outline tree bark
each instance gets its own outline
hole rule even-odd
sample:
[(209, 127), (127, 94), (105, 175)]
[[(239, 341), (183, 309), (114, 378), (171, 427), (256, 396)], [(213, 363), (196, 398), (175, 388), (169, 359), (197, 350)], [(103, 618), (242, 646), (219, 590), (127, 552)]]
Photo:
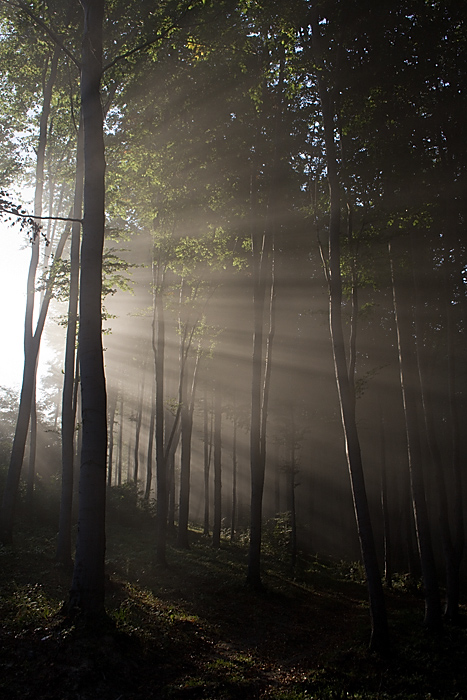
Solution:
[[(74, 474), (74, 453), (76, 410), (76, 403), (74, 398), (75, 390), (76, 337), (77, 331), (79, 286), (79, 266), (81, 235), (81, 226), (76, 220), (72, 226), (70, 261), (71, 270), (70, 275), (70, 285), (63, 382), (61, 431), (62, 443), (62, 478), (58, 538), (57, 545), (56, 560), (67, 566), (72, 564), (72, 545), (71, 541)], [(82, 214), (82, 209), (84, 174), (84, 132), (81, 118), (77, 139), (76, 172), (73, 214), (73, 218), (80, 219)]]
[(30, 422), (29, 463), (28, 461), (26, 492), (26, 504), (29, 517), (33, 517), (34, 505), (35, 473), (36, 469), (35, 465), (36, 461), (37, 437), (37, 418), (36, 395), (36, 378), (35, 376), (32, 396)]
[(118, 449), (117, 476), (117, 485), (119, 488), (122, 484), (123, 456), (123, 432), (124, 410), (123, 393), (123, 389), (121, 389), (120, 399), (119, 404), (119, 426)]
[(441, 606), (435, 561), (433, 551), (423, 476), (422, 456), (417, 408), (417, 403), (421, 395), (417, 369), (415, 348), (412, 343), (413, 332), (408, 298), (412, 299), (414, 291), (411, 284), (407, 287), (405, 295), (401, 294), (395, 278), (395, 269), (393, 257), (393, 244), (389, 243), (394, 312), (396, 325), (399, 359), (400, 379), (405, 421), (407, 442), (410, 483), (413, 510), (415, 520), (417, 540), (425, 592), (425, 624), (431, 631), (438, 632), (441, 626)]
[(151, 405), (149, 431), (147, 455), (146, 476), (144, 499), (147, 503), (149, 501), (152, 485), (153, 464), (154, 454), (153, 456), (154, 446), (155, 413), (155, 386), (153, 380), (152, 384)]
[(115, 419), (118, 396), (114, 390), (111, 396), (109, 410), (109, 427), (108, 431), (109, 435), (108, 443), (108, 457), (107, 480), (107, 488), (110, 489), (112, 485), (112, 480), (115, 480), (113, 467), (114, 461), (114, 437)]
[[(334, 113), (331, 100), (323, 69), (317, 72), (319, 95), (323, 122), (330, 206), (329, 233), (329, 268), (328, 272), (329, 292), (329, 322), (335, 374), (345, 443), (347, 462), (352, 491), (354, 508), (362, 557), (367, 579), (372, 630), (371, 631), (370, 648), (383, 652), (387, 649), (389, 641), (386, 609), (368, 504), (359, 439), (355, 417), (354, 401), (347, 367), (342, 320), (342, 283), (340, 267), (341, 260), (340, 249), (340, 224), (341, 212), (340, 189), (334, 132)], [(322, 63), (318, 18), (316, 13), (313, 19), (313, 42), (318, 63)]]
[(233, 542), (235, 536), (237, 524), (237, 426), (236, 403), (234, 399), (233, 431), (232, 442), (232, 493), (231, 516), (231, 523), (230, 538)]
[[(139, 476), (139, 456), (140, 436), (141, 430), (143, 409), (144, 387), (144, 379), (143, 377), (141, 388), (135, 425), (135, 435), (134, 456), (134, 460), (133, 481), (137, 487)], [(143, 375), (144, 373), (144, 366), (143, 368)]]
[(78, 534), (74, 570), (69, 603), (70, 610), (77, 609), (90, 624), (105, 616), (105, 511), (106, 489), (107, 425), (106, 389), (103, 357), (101, 296), (102, 290), (102, 267), (105, 221), (105, 157), (103, 131), (103, 114), (100, 90), (102, 71), (102, 43), (104, 12), (104, 0), (81, 0), (84, 16), (81, 82), (81, 102), (84, 130), (84, 209), (81, 260), (79, 344), (80, 354), (82, 428)]
[(188, 548), (189, 544), (188, 539), (189, 506), (190, 502), (190, 482), (191, 460), (191, 446), (192, 438), (194, 405), (198, 373), (200, 358), (200, 348), (198, 348), (194, 367), (190, 392), (185, 394), (184, 402), (186, 406), (182, 406), (181, 421), (181, 459), (180, 482), (179, 505), (179, 516), (178, 545), (183, 548)]
[(390, 588), (392, 585), (392, 542), (391, 523), (388, 499), (387, 468), (386, 461), (386, 451), (385, 428), (383, 412), (380, 407), (380, 438), (381, 472), (381, 508), (383, 523), (384, 564), (384, 576), (386, 585)]
[(209, 482), (213, 432), (213, 412), (211, 412), (211, 418), (209, 421), (208, 400), (207, 392), (205, 389), (204, 396), (203, 421), (204, 447), (203, 453), (204, 457), (204, 470), (203, 474), (204, 478), (204, 523), (203, 532), (207, 537), (210, 533), (210, 486)]
[(213, 463), (214, 469), (214, 475), (213, 534), (212, 543), (214, 548), (220, 548), (221, 533), (222, 513), (222, 438), (221, 434), (222, 412), (222, 398), (219, 383), (218, 381), (215, 388), (214, 405), (214, 433), (213, 437), (214, 447)]
[(155, 368), (155, 435), (156, 457), (156, 494), (157, 498), (156, 515), (156, 562), (163, 567), (167, 567), (166, 554), (168, 497), (167, 463), (164, 440), (164, 369), (165, 347), (165, 327), (163, 303), (163, 290), (164, 274), (153, 261), (153, 348)]
[[(262, 590), (261, 570), (262, 514), (266, 459), (266, 437), (270, 381), (272, 364), (272, 350), (275, 328), (274, 319), (275, 297), (274, 262), (274, 238), (278, 215), (279, 206), (277, 182), (279, 161), (278, 144), (282, 121), (284, 78), (284, 59), (282, 54), (280, 62), (279, 77), (276, 92), (273, 151), (272, 155), (271, 176), (264, 233), (259, 233), (255, 216), (253, 216), (253, 227), (251, 236), (253, 260), (253, 306), (254, 318), (252, 370), (250, 451), (251, 487), (250, 516), (250, 538), (248, 558), (247, 584), (254, 589)], [(269, 328), (265, 349), (263, 332), (266, 295), (268, 284), (270, 292), (269, 303)], [(251, 205), (252, 215), (256, 208), (255, 203), (256, 194), (251, 184)]]
[[(33, 322), (36, 272), (39, 260), (40, 244), (40, 234), (37, 230), (31, 242), (31, 256), (28, 273), (24, 336), (24, 366), (18, 414), (8, 472), (3, 496), (0, 523), (0, 538), (3, 544), (11, 544), (13, 536), (13, 525), (15, 508), (33, 401), (35, 402), (35, 381), (40, 343), (45, 317), (42, 322), (42, 326), (39, 330), (39, 320), (33, 335)], [(52, 60), (50, 74), (44, 89), (42, 109), (40, 120), (38, 145), (36, 162), (34, 210), (35, 216), (41, 216), (43, 192), (45, 155), (47, 140), (47, 129), (53, 88), (56, 78), (59, 54), (59, 50), (55, 49)]]

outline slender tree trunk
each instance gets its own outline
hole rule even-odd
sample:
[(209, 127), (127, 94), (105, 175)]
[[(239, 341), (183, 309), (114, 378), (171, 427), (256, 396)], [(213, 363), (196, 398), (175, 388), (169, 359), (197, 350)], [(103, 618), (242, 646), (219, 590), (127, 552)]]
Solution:
[[(399, 356), (400, 378), (406, 430), (411, 493), (423, 582), (425, 591), (425, 623), (428, 628), (436, 632), (441, 628), (441, 606), (435, 561), (433, 551), (423, 476), (422, 457), (417, 409), (417, 404), (421, 395), (415, 359), (415, 348), (412, 344), (413, 331), (407, 299), (406, 305), (396, 282), (392, 250), (394, 245), (390, 243), (389, 247), (393, 293), (393, 300)], [(413, 288), (408, 288), (405, 296), (413, 292)], [(415, 390), (418, 382), (418, 392)]]
[(84, 12), (84, 23), (81, 78), (81, 101), (84, 129), (84, 155), (85, 163), (83, 237), (81, 253), (80, 312), (79, 342), (80, 356), (82, 427), (78, 536), (74, 569), (69, 604), (71, 610), (77, 608), (89, 623), (94, 623), (105, 614), (105, 511), (106, 489), (107, 427), (106, 391), (103, 356), (101, 295), (102, 291), (102, 266), (105, 220), (105, 157), (103, 133), (103, 114), (100, 90), (102, 71), (102, 40), (104, 13), (104, 0), (81, 0)]
[(163, 271), (157, 269), (155, 261), (153, 267), (153, 306), (154, 310), (153, 323), (153, 347), (155, 367), (155, 385), (156, 389), (155, 408), (155, 434), (156, 456), (156, 492), (157, 496), (156, 519), (156, 560), (159, 566), (167, 567), (166, 554), (168, 495), (167, 464), (164, 441), (164, 371), (165, 339), (165, 326), (163, 304)]
[(452, 303), (446, 294), (447, 338), (449, 409), (451, 432), (451, 460), (450, 469), (452, 485), (452, 512), (453, 516), (452, 549), (449, 553), (446, 569), (446, 596), (445, 617), (448, 621), (458, 624), (460, 620), (459, 607), (460, 567), (463, 555), (465, 543), (465, 534), (463, 500), (464, 486), (460, 449), (460, 412), (456, 392), (456, 364), (454, 352), (454, 341), (455, 337), (452, 318), (453, 314)]
[(296, 479), (295, 479), (297, 471), (295, 467), (295, 459), (293, 459), (289, 475), (289, 485), (290, 517), (290, 532), (291, 530), (290, 539), (291, 563), (291, 571), (294, 572), (297, 558), (297, 529), (296, 506), (295, 492), (296, 486)]
[(188, 351), (186, 347), (187, 335), (187, 324), (182, 324), (182, 309), (185, 285), (182, 278), (180, 289), (179, 312), (178, 327), (180, 339), (179, 356), (179, 394), (178, 398), (180, 413), (181, 441), (180, 476), (178, 522), (178, 547), (188, 548), (189, 492), (190, 488), (191, 442), (192, 427), (189, 419), (188, 377), (186, 355)]
[[(47, 132), (53, 86), (56, 80), (60, 50), (56, 45), (52, 58), (49, 78), (44, 88), (44, 99), (39, 128), (39, 141), (36, 164), (36, 182), (34, 204), (34, 216), (42, 217), (44, 185), (44, 175), (47, 138)], [(32, 513), (36, 465), (37, 431), (37, 412), (36, 405), (37, 371), (39, 356), (39, 346), (35, 362), (35, 374), (32, 392), (30, 423), (30, 434), (29, 457), (26, 498), (29, 512)], [(25, 325), (25, 346), (32, 343), (32, 316)], [(30, 310), (33, 314), (35, 289), (30, 289), (31, 299)], [(46, 269), (47, 256), (43, 267)], [(39, 247), (37, 247), (37, 256), (39, 256)], [(37, 270), (38, 258), (35, 264)], [(25, 358), (27, 353), (25, 348)]]
[(381, 471), (381, 507), (383, 523), (384, 559), (384, 576), (386, 584), (390, 588), (392, 585), (392, 541), (391, 524), (388, 501), (387, 471), (386, 458), (386, 450), (385, 429), (383, 413), (381, 408), (380, 413), (380, 439)]
[(212, 543), (214, 548), (219, 548), (221, 536), (222, 510), (222, 438), (221, 433), (222, 411), (222, 398), (219, 383), (218, 381), (215, 388), (214, 405), (214, 433), (213, 437), (214, 447), (214, 494), (213, 535)]
[(154, 454), (153, 456), (154, 448), (154, 440), (155, 418), (155, 385), (153, 380), (152, 384), (151, 405), (149, 431), (147, 457), (146, 480), (144, 496), (144, 500), (148, 502), (150, 497), (152, 482), (153, 466)]
[(237, 424), (236, 405), (234, 400), (233, 432), (232, 443), (232, 490), (231, 523), (230, 539), (233, 541), (236, 531), (237, 521)]
[[(453, 400), (455, 396), (454, 359), (452, 349), (452, 304), (445, 277), (441, 294), (444, 298), (446, 325), (446, 344), (449, 408), (452, 446), (451, 455), (445, 454), (444, 460), (438, 445), (434, 420), (436, 401), (435, 392), (425, 377), (427, 363), (424, 359), (421, 344), (417, 342), (417, 354), (424, 420), (428, 446), (433, 464), (439, 513), (439, 523), (446, 570), (446, 593), (445, 618), (456, 625), (459, 621), (460, 569), (464, 544), (464, 530), (462, 506), (462, 482), (458, 448), (457, 413)], [(416, 338), (419, 334), (418, 327), (422, 304), (418, 280), (414, 269), (414, 278), (416, 305)], [(448, 484), (451, 488), (448, 495)], [(454, 529), (452, 533), (451, 523)]]
[(174, 450), (166, 457), (167, 467), (168, 494), (167, 513), (167, 531), (169, 536), (173, 538), (175, 531), (176, 496), (176, 479), (175, 466), (176, 450)]
[[(139, 458), (140, 436), (141, 430), (143, 409), (144, 387), (144, 379), (141, 387), (140, 398), (138, 406), (135, 429), (134, 461), (134, 465), (133, 480), (137, 487), (139, 475)], [(144, 367), (143, 370), (144, 373)]]
[(29, 445), (29, 459), (27, 475), (26, 496), (26, 501), (28, 513), (31, 517), (33, 514), (35, 481), (36, 461), (37, 437), (37, 420), (36, 397), (36, 378), (34, 379), (33, 396), (31, 406), (30, 442)]
[[(79, 265), (81, 234), (81, 226), (76, 220), (72, 225), (70, 260), (70, 286), (64, 368), (62, 399), (61, 435), (62, 439), (62, 476), (58, 539), (57, 544), (56, 560), (67, 566), (72, 566), (72, 544), (71, 539), (74, 478), (74, 462), (76, 407), (75, 393), (76, 389), (76, 345), (79, 287)], [(76, 174), (73, 213), (73, 218), (80, 219), (82, 214), (84, 168), (84, 132), (81, 118), (77, 137)]]
[[(264, 233), (260, 235), (256, 229), (257, 223), (253, 217), (252, 243), (253, 265), (253, 298), (254, 320), (252, 369), (250, 452), (251, 484), (250, 521), (250, 538), (248, 559), (247, 582), (254, 589), (262, 589), (261, 566), (262, 515), (266, 459), (266, 436), (270, 380), (272, 364), (272, 350), (275, 327), (274, 235), (280, 213), (279, 192), (276, 186), (279, 179), (280, 156), (278, 146), (283, 114), (284, 64), (284, 56), (281, 55), (275, 109), (274, 139), (271, 170), (272, 175)], [(269, 311), (269, 331), (264, 350), (264, 334), (263, 330), (266, 292), (269, 283), (270, 288)], [(251, 183), (251, 211), (255, 211), (255, 191)]]
[(128, 443), (127, 458), (127, 462), (126, 483), (130, 484), (132, 480), (131, 475), (131, 457), (133, 448), (132, 439), (130, 435)]
[(207, 393), (205, 390), (204, 397), (203, 423), (204, 431), (204, 525), (203, 532), (207, 537), (210, 533), (210, 487), (209, 482), (213, 432), (213, 411), (211, 411), (211, 418), (209, 422), (208, 400)]
[(250, 538), (248, 559), (247, 582), (252, 588), (262, 589), (261, 574), (262, 509), (265, 473), (265, 456), (266, 436), (261, 430), (266, 427), (266, 415), (262, 416), (264, 381), (265, 375), (263, 371), (263, 331), (265, 296), (265, 267), (268, 254), (266, 248), (266, 236), (264, 236), (260, 245), (256, 235), (253, 239), (253, 282), (254, 286), (253, 297), (254, 321), (252, 371), (251, 412), (250, 445), (251, 492), (250, 511)]
[(183, 548), (188, 548), (189, 544), (188, 539), (189, 506), (190, 498), (191, 445), (192, 439), (194, 405), (196, 388), (200, 357), (200, 349), (198, 348), (189, 396), (186, 394), (184, 400), (185, 406), (182, 405), (181, 421), (181, 460), (180, 483), (178, 545)]
[(122, 483), (123, 457), (123, 431), (124, 415), (123, 390), (121, 390), (120, 400), (119, 405), (119, 427), (118, 450), (117, 477), (117, 486), (121, 487)]
[(274, 468), (274, 510), (276, 516), (281, 512), (281, 470), (279, 462), (279, 441), (276, 441), (275, 445)]
[[(385, 651), (389, 642), (385, 602), (369, 510), (364, 477), (359, 438), (356, 425), (354, 403), (346, 360), (342, 320), (342, 284), (340, 268), (340, 222), (341, 212), (340, 191), (334, 134), (334, 115), (330, 96), (323, 71), (318, 71), (317, 76), (323, 122), (330, 204), (329, 237), (329, 268), (328, 272), (329, 292), (329, 321), (335, 373), (346, 451), (347, 461), (353, 497), (354, 508), (362, 556), (366, 574), (369, 596), (371, 622), (372, 626), (370, 648), (380, 651)], [(313, 39), (317, 61), (321, 62), (321, 51), (318, 18), (316, 14), (313, 20)]]
[(117, 403), (117, 394), (113, 392), (113, 394), (110, 402), (109, 419), (109, 435), (108, 458), (107, 481), (107, 488), (110, 489), (112, 485), (112, 481), (114, 477), (113, 469), (114, 459), (114, 437), (115, 419)]
[[(41, 339), (50, 302), (52, 297), (53, 279), (49, 278), (37, 321), (35, 332), (30, 343), (25, 358), (21, 393), (17, 421), (10, 460), (10, 464), (4, 491), (0, 524), (0, 538), (4, 544), (11, 544), (15, 506), (27, 437), (32, 401), (32, 395), (36, 377), (37, 361)], [(60, 260), (67, 239), (69, 235), (69, 228), (65, 227), (55, 252), (55, 259)]]
[[(40, 247), (40, 235), (37, 230), (31, 243), (31, 256), (27, 281), (27, 291), (24, 334), (24, 366), (18, 414), (8, 472), (4, 490), (0, 522), (0, 538), (4, 545), (12, 542), (14, 514), (30, 419), (34, 395), (38, 356), (43, 325), (45, 321), (45, 316), (42, 322), (42, 327), (39, 333), (39, 320), (33, 335), (33, 322), (36, 272), (38, 267)], [(34, 216), (41, 216), (44, 181), (44, 171), (47, 130), (53, 88), (56, 78), (59, 50), (55, 49), (51, 64), (51, 68), (48, 80), (44, 88), (43, 101), (39, 131), (39, 139), (36, 162), (36, 181), (34, 205)]]

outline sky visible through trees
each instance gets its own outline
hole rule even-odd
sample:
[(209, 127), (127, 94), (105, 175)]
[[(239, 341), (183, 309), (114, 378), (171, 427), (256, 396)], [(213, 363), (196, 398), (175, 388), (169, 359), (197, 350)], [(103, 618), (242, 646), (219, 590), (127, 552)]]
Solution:
[[(0, 386), (17, 391), (20, 387), (24, 362), (24, 321), (27, 274), (30, 256), (30, 251), (25, 237), (16, 226), (9, 226), (1, 223), (3, 254), (0, 260), (0, 288), (2, 297), (5, 301), (0, 308), (1, 325), (8, 331), (8, 343), (5, 343), (1, 350), (0, 379)], [(38, 375), (42, 377), (47, 374), (49, 363), (58, 364), (61, 360), (57, 359), (57, 353), (61, 353), (61, 348), (54, 348), (50, 346), (46, 337), (41, 353)], [(27, 196), (23, 201), (27, 204)]]
[(20, 234), (3, 224), (2, 229), (2, 244), (4, 252), (0, 264), (1, 268), (0, 279), (2, 299), (10, 299), (10, 303), (3, 303), (0, 311), (2, 327), (8, 329), (9, 341), (2, 349), (1, 373), (0, 384), (7, 387), (18, 388), (20, 382), (23, 365), (23, 351), (24, 317), (27, 268), (30, 256), (28, 250), (23, 250), (23, 243)]
[[(299, 549), (344, 559), (363, 559), (369, 592), (374, 647), (384, 647), (387, 629), (380, 580), (401, 571), (423, 580), (426, 624), (436, 630), (441, 623), (441, 585), (449, 619), (457, 618), (463, 553), (466, 438), (460, 427), (467, 394), (465, 354), (467, 141), (465, 137), (466, 11), (452, 3), (409, 0), (400, 3), (224, 2), (105, 3), (102, 66), (94, 49), (81, 57), (81, 34), (95, 45), (99, 31), (87, 2), (75, 3), (10, 2), (0, 4), (3, 96), (0, 101), (0, 166), (4, 191), (16, 192), (16, 203), (42, 221), (42, 233), (19, 254), (26, 233), (2, 224), (2, 323), (7, 337), (1, 351), (0, 387), (19, 389), (25, 337), (27, 378), (30, 436), (27, 443), (12, 393), (4, 392), (2, 434), (13, 451), (4, 464), (2, 540), (11, 540), (21, 467), (32, 500), (37, 480), (61, 480), (61, 562), (75, 555), (70, 533), (81, 472), (81, 534), (90, 510), (103, 516), (95, 527), (102, 528), (106, 500), (94, 498), (89, 475), (101, 474), (108, 501), (132, 487), (141, 504), (155, 508), (154, 545), (160, 565), (166, 564), (166, 543), (176, 535), (179, 547), (189, 547), (189, 524), (197, 523), (218, 547), (222, 537), (249, 537), (248, 583), (261, 589), (261, 543), (263, 523), (276, 519), (286, 534), (292, 565)], [(32, 332), (24, 322), (28, 270), (35, 290)], [(92, 178), (103, 169), (98, 157), (103, 137), (106, 162), (105, 198)], [(83, 246), (81, 302), (78, 312), (78, 247), (81, 233)], [(42, 339), (33, 330), (51, 299)], [(75, 577), (88, 572), (82, 541)], [(105, 242), (101, 266), (98, 229), (105, 213)], [(41, 341), (38, 385), (33, 387), (34, 356)], [(89, 427), (99, 411), (107, 414), (107, 428)], [(100, 461), (88, 447), (93, 438), (105, 453)], [(104, 357), (106, 391), (96, 368)], [(27, 183), (29, 199), (21, 202), (21, 187)], [(65, 541), (62, 520), (69, 516)], [(64, 364), (66, 332), (69, 363)]]

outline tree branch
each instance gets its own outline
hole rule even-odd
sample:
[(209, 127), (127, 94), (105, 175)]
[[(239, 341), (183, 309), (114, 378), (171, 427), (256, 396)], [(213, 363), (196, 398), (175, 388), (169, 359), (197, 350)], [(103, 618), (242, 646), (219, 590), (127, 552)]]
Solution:
[(57, 220), (62, 221), (83, 223), (83, 219), (73, 218), (69, 217), (53, 216), (37, 216), (29, 214), (12, 209), (8, 209), (1, 205), (0, 206), (0, 213), (4, 213), (8, 214), (22, 218), (28, 219), (47, 220)]
[(59, 35), (45, 22), (33, 12), (23, 0), (0, 0), (1, 2), (17, 9), (19, 9), (26, 13), (33, 21), (45, 31), (54, 42), (70, 59), (79, 70), (81, 68), (81, 64), (72, 53), (65, 45)]
[(145, 50), (160, 40), (168, 36), (169, 32), (177, 27), (182, 19), (187, 15), (192, 8), (191, 1), (186, 7), (186, 9), (180, 14), (179, 18), (175, 21), (165, 30), (159, 33), (153, 35), (148, 39), (129, 50), (117, 56), (111, 61), (103, 67), (103, 73), (121, 61), (138, 52)]

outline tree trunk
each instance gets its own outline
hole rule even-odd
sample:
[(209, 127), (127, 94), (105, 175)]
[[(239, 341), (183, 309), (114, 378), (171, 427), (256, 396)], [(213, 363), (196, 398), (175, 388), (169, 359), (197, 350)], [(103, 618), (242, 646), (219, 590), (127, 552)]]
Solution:
[[(44, 88), (44, 101), (40, 121), (39, 140), (36, 163), (36, 181), (34, 203), (34, 215), (38, 218), (42, 216), (43, 202), (45, 160), (47, 141), (47, 132), (53, 87), (57, 76), (58, 62), (60, 51), (59, 47), (55, 46), (52, 58), (49, 78)], [(37, 429), (36, 393), (37, 385), (37, 371), (39, 355), (39, 347), (35, 361), (35, 374), (32, 392), (30, 422), (30, 435), (29, 458), (26, 498), (28, 510), (32, 515), (33, 505), (33, 499), (36, 467)], [(35, 288), (29, 288), (30, 302), (29, 308), (31, 312), (31, 318), (26, 312), (27, 320), (25, 327), (25, 359), (27, 355), (26, 346), (32, 343), (32, 316), (34, 309), (34, 302)], [(33, 262), (36, 270), (39, 255), (39, 241), (33, 257), (37, 254), (37, 259)]]
[[(140, 397), (136, 419), (135, 432), (134, 458), (134, 462), (133, 481), (137, 487), (139, 475), (139, 456), (140, 436), (141, 430), (143, 409), (144, 387), (144, 378), (143, 380), (140, 393)], [(143, 372), (144, 374), (144, 367)]]
[(384, 576), (386, 584), (389, 588), (392, 586), (392, 540), (391, 525), (388, 500), (387, 475), (385, 429), (383, 413), (381, 408), (380, 413), (380, 444), (381, 466), (381, 507), (383, 523), (384, 562)]
[[(62, 476), (58, 539), (57, 544), (56, 560), (67, 566), (72, 565), (72, 545), (71, 541), (74, 473), (74, 448), (76, 412), (75, 387), (76, 340), (78, 313), (79, 281), (79, 267), (81, 232), (81, 226), (76, 220), (72, 225), (70, 260), (71, 269), (67, 327), (62, 398), (61, 434), (62, 440)], [(73, 217), (80, 220), (82, 213), (83, 188), (84, 168), (84, 133), (82, 119), (80, 119), (77, 141), (76, 170)]]
[[(274, 254), (274, 238), (280, 206), (276, 184), (279, 179), (279, 151), (278, 146), (283, 115), (284, 59), (282, 54), (280, 61), (278, 82), (276, 92), (273, 150), (271, 169), (271, 183), (269, 191), (265, 228), (262, 236), (257, 229), (258, 223), (253, 215), (253, 225), (251, 238), (253, 259), (253, 301), (254, 319), (252, 373), (250, 451), (251, 487), (250, 516), (250, 538), (248, 559), (247, 584), (256, 589), (262, 589), (261, 565), (262, 513), (266, 458), (266, 436), (273, 341), (275, 329), (274, 317), (275, 309)], [(269, 283), (270, 292), (269, 307), (269, 329), (265, 350), (263, 329), (266, 291)], [(252, 215), (255, 210), (255, 194), (252, 183), (250, 193)]]
[(262, 507), (265, 475), (266, 416), (261, 413), (264, 403), (265, 374), (263, 367), (263, 330), (266, 282), (265, 277), (265, 268), (268, 256), (266, 236), (263, 236), (261, 245), (256, 234), (252, 237), (253, 245), (253, 282), (254, 286), (253, 297), (254, 321), (252, 371), (251, 410), (250, 445), (251, 492), (250, 509), (250, 537), (248, 559), (247, 582), (252, 588), (262, 589), (261, 574)]
[[(436, 400), (435, 392), (425, 377), (427, 363), (424, 359), (421, 344), (417, 342), (417, 356), (427, 441), (433, 465), (439, 514), (439, 522), (446, 572), (446, 589), (445, 618), (456, 625), (459, 621), (460, 567), (464, 545), (464, 530), (462, 504), (462, 484), (458, 445), (458, 420), (455, 402), (455, 364), (452, 345), (452, 301), (445, 274), (441, 297), (444, 298), (446, 333), (447, 377), (452, 450), (450, 455), (445, 453), (444, 460), (437, 442), (434, 415)], [(420, 287), (414, 269), (414, 277), (416, 308), (416, 322), (419, 323), (420, 311), (423, 302), (420, 298)], [(446, 259), (449, 259), (449, 254), (444, 253), (444, 273), (446, 273)], [(419, 331), (416, 327), (416, 338)]]
[(114, 478), (113, 468), (114, 460), (114, 437), (115, 419), (117, 403), (117, 394), (113, 391), (110, 402), (109, 413), (109, 434), (108, 457), (107, 480), (107, 488), (110, 489), (112, 485), (112, 481)]
[(393, 293), (393, 300), (399, 356), (400, 379), (406, 430), (410, 482), (412, 501), (425, 596), (425, 623), (428, 628), (436, 632), (441, 628), (441, 604), (426, 501), (423, 474), (422, 457), (417, 409), (417, 404), (421, 395), (415, 359), (415, 348), (412, 343), (413, 332), (408, 299), (412, 299), (414, 291), (411, 284), (405, 291), (405, 295), (401, 295), (395, 279), (395, 268), (392, 252), (393, 246), (390, 242), (389, 247)]
[(213, 520), (213, 536), (212, 543), (214, 548), (220, 548), (222, 515), (222, 467), (221, 463), (222, 455), (222, 439), (221, 434), (222, 412), (222, 398), (219, 383), (218, 381), (215, 388), (214, 407), (214, 433), (213, 437), (214, 447), (214, 501), (213, 505), (214, 509)]
[(26, 496), (26, 504), (29, 517), (33, 517), (34, 499), (35, 477), (36, 466), (35, 468), (37, 443), (37, 419), (36, 396), (36, 376), (34, 382), (33, 393), (31, 405), (30, 430), (29, 455), (29, 460), (27, 473)]
[(156, 560), (159, 566), (167, 567), (166, 555), (168, 494), (167, 464), (164, 441), (164, 366), (165, 344), (165, 327), (163, 303), (163, 288), (164, 276), (162, 271), (153, 263), (153, 347), (155, 370), (155, 434), (156, 456), (156, 494), (157, 498), (156, 515)]
[(295, 460), (293, 457), (291, 468), (288, 475), (289, 479), (289, 499), (290, 521), (290, 541), (291, 563), (291, 568), (292, 574), (295, 570), (297, 555), (297, 532), (296, 509), (296, 502), (295, 495), (296, 481), (295, 479), (297, 471), (295, 467)]
[(121, 390), (120, 400), (119, 405), (119, 426), (118, 449), (117, 476), (117, 485), (119, 488), (122, 484), (123, 456), (123, 429), (124, 411), (123, 394), (123, 390)]
[[(346, 360), (342, 320), (342, 283), (340, 267), (340, 220), (341, 214), (340, 191), (334, 133), (334, 114), (328, 89), (323, 71), (319, 69), (317, 76), (323, 123), (330, 205), (329, 236), (329, 268), (328, 272), (329, 292), (329, 322), (335, 374), (345, 443), (347, 460), (360, 545), (367, 580), (372, 628), (369, 648), (380, 651), (385, 651), (389, 643), (386, 610), (382, 585), (369, 510), (364, 477), (359, 438), (356, 425), (354, 403)], [(321, 63), (321, 51), (318, 18), (315, 14), (313, 21), (313, 40), (317, 59)]]
[(154, 440), (155, 418), (155, 385), (153, 380), (152, 384), (151, 403), (149, 430), (147, 456), (146, 479), (144, 499), (148, 503), (150, 496), (152, 484), (153, 464), (154, 454), (153, 456)]
[[(3, 497), (0, 527), (0, 538), (4, 544), (11, 543), (13, 526), (14, 512), (26, 442), (32, 403), (32, 396), (35, 384), (37, 365), (37, 361), (41, 339), (52, 295), (53, 279), (49, 278), (45, 295), (38, 316), (35, 332), (28, 346), (24, 364), (22, 386), (17, 420), (10, 461)], [(63, 252), (64, 247), (69, 234), (69, 228), (65, 227), (55, 252), (55, 259), (59, 260)]]
[(204, 395), (203, 424), (204, 440), (204, 524), (203, 531), (204, 535), (209, 536), (210, 532), (210, 487), (209, 482), (213, 432), (213, 411), (211, 411), (211, 419), (209, 422), (208, 400), (207, 393), (205, 390)]
[(184, 399), (184, 405), (182, 405), (181, 422), (181, 460), (180, 483), (178, 545), (183, 548), (188, 548), (189, 544), (188, 539), (189, 506), (190, 498), (191, 443), (192, 439), (194, 405), (196, 388), (200, 357), (200, 349), (198, 348), (194, 367), (191, 387), (189, 395), (186, 393)]
[(234, 400), (233, 432), (232, 443), (232, 494), (231, 517), (231, 524), (230, 539), (234, 540), (236, 530), (237, 508), (237, 424), (236, 405)]
[(102, 72), (102, 40), (104, 13), (104, 0), (81, 0), (84, 12), (84, 23), (81, 78), (81, 101), (84, 129), (84, 157), (85, 163), (83, 236), (81, 256), (80, 311), (79, 345), (80, 351), (82, 430), (78, 535), (74, 570), (69, 603), (69, 610), (77, 609), (90, 624), (105, 616), (105, 516), (107, 437), (107, 412), (102, 340), (102, 313), (101, 304), (102, 282), (102, 264), (105, 222), (105, 157), (103, 133), (103, 115), (100, 91)]
[(460, 620), (459, 607), (459, 601), (460, 567), (464, 550), (465, 540), (465, 533), (463, 503), (464, 484), (462, 474), (462, 466), (460, 450), (460, 411), (456, 394), (456, 365), (454, 353), (454, 332), (452, 316), (453, 312), (452, 305), (448, 297), (446, 301), (447, 329), (448, 381), (449, 391), (449, 408), (451, 431), (451, 463), (450, 467), (453, 499), (452, 504), (453, 523), (452, 534), (452, 549), (448, 554), (448, 560), (446, 566), (446, 596), (445, 617), (448, 621), (458, 624)]
[[(4, 545), (12, 542), (14, 514), (29, 425), (34, 394), (38, 355), (43, 325), (45, 321), (45, 316), (42, 322), (42, 327), (39, 333), (39, 320), (33, 335), (33, 322), (36, 272), (39, 260), (40, 235), (37, 231), (31, 243), (31, 258), (28, 273), (24, 336), (24, 366), (18, 414), (8, 472), (4, 490), (0, 523), (0, 538)], [(41, 216), (44, 178), (45, 151), (47, 140), (47, 130), (53, 87), (56, 79), (59, 51), (57, 47), (53, 55), (49, 77), (44, 89), (36, 164), (36, 181), (34, 205), (34, 216)]]
[(175, 532), (176, 493), (176, 483), (175, 464), (176, 450), (175, 450), (169, 454), (166, 459), (167, 467), (167, 481), (168, 483), (167, 488), (168, 492), (167, 501), (167, 533), (169, 537), (173, 537)]

